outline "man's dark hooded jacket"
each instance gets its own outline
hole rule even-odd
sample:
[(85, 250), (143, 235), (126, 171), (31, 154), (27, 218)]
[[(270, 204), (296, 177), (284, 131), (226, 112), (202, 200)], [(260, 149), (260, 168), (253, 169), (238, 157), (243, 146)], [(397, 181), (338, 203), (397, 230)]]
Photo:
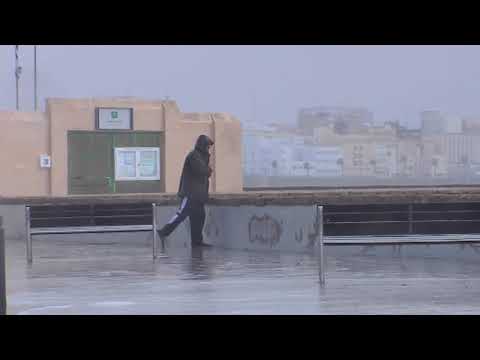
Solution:
[(205, 135), (200, 135), (197, 140), (194, 148), (187, 156), (185, 160), (180, 181), (178, 196), (182, 198), (186, 197), (192, 200), (204, 203), (208, 200), (209, 178), (212, 172), (209, 163), (210, 156), (208, 150), (208, 145), (213, 145), (213, 141)]

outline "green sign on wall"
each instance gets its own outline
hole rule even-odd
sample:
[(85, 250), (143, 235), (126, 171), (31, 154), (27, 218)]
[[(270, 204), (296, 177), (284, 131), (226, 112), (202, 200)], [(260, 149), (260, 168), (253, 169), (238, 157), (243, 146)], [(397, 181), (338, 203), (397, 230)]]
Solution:
[(133, 130), (133, 108), (96, 108), (96, 129), (103, 130)]

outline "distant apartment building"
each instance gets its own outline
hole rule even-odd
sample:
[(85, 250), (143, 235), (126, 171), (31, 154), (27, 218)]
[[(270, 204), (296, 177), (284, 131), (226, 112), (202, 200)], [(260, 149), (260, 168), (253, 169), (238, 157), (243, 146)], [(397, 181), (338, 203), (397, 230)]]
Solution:
[(466, 136), (471, 138), (471, 146), (470, 150), (472, 152), (468, 154), (468, 160), (473, 164), (480, 164), (480, 117), (467, 117), (462, 119), (462, 133)]
[(372, 114), (365, 109), (327, 107), (305, 108), (299, 112), (297, 128), (287, 128), (276, 125), (261, 127), (247, 127), (244, 132), (244, 171), (246, 175), (278, 176), (347, 177), (403, 178), (408, 179), (431, 177), (458, 180), (467, 179), (469, 175), (480, 175), (480, 118), (462, 118), (431, 110), (420, 113), (421, 128), (411, 129), (401, 126), (396, 122), (386, 122), (381, 125), (373, 124)]
[(249, 127), (245, 128), (243, 135), (244, 142), (243, 151), (244, 151), (243, 158), (244, 174), (249, 175), (274, 176), (287, 176), (291, 174), (292, 168), (292, 154), (297, 143), (302, 142), (298, 138), (295, 133), (279, 129), (274, 126), (264, 126), (255, 128)]
[(373, 125), (373, 113), (363, 108), (335, 107), (329, 107), (322, 106), (318, 107), (303, 108), (298, 112), (297, 125), (300, 130), (307, 134), (313, 134), (315, 128), (317, 128), (331, 125), (335, 126), (338, 132), (355, 132), (365, 127)]
[(460, 116), (456, 116), (448, 115), (450, 116), (445, 116), (446, 121), (446, 125), (445, 126), (446, 130), (445, 132), (449, 134), (459, 134), (463, 133), (463, 120)]
[(300, 176), (331, 177), (338, 177), (343, 175), (343, 152), (340, 146), (321, 146), (313, 144), (306, 144), (301, 146), (296, 147), (292, 163), (293, 167), (293, 176)]
[(458, 116), (448, 116), (437, 111), (425, 111), (421, 113), (422, 125), (422, 142), (424, 150), (422, 156), (423, 165), (426, 175), (435, 176), (447, 176), (453, 178), (464, 176), (465, 172), (471, 167), (480, 164), (480, 119), (476, 118), (465, 118), (463, 119)]
[(245, 176), (312, 176), (329, 177), (342, 175), (343, 161), (342, 149), (338, 147), (325, 147), (316, 145), (313, 137), (300, 134), (294, 129), (287, 129), (274, 126), (265, 126), (256, 128), (246, 127), (243, 132), (244, 144), (243, 164)]
[(343, 151), (341, 147), (337, 146), (313, 146), (311, 145), (313, 157), (313, 163), (315, 168), (314, 175), (320, 177), (338, 177), (343, 175)]
[(344, 133), (340, 132), (332, 125), (316, 128), (314, 131), (314, 136), (316, 143), (326, 146), (332, 146), (340, 148), (342, 152), (342, 171), (345, 176), (384, 176), (388, 177), (393, 176), (396, 172), (396, 127), (387, 122), (384, 126), (372, 126), (363, 128), (361, 131)]
[(480, 117), (466, 117), (462, 118), (462, 132), (465, 133), (480, 135)]
[[(424, 135), (422, 139), (428, 151), (423, 156), (428, 168), (430, 166), (430, 162), (434, 164), (441, 163), (441, 167), (440, 176), (448, 176), (453, 178), (463, 176), (465, 172), (473, 164), (480, 163), (480, 123), (474, 119), (465, 120), (457, 116), (449, 116), (441, 115), (443, 120), (438, 122), (441, 126), (436, 126), (434, 132), (431, 127), (428, 131), (423, 131)], [(433, 176), (439, 176), (435, 169)], [(433, 119), (436, 116), (431, 116), (431, 124), (433, 124)], [(434, 148), (430, 150), (430, 154), (428, 154), (429, 146)], [(440, 117), (437, 111), (437, 119)]]
[(392, 177), (396, 175), (398, 171), (397, 166), (397, 158), (398, 146), (392, 142), (387, 144), (379, 144), (375, 145), (375, 176), (380, 177)]
[(396, 159), (397, 165), (397, 176), (405, 178), (411, 178), (421, 176), (424, 172), (422, 162), (422, 138), (418, 131), (413, 131), (405, 129), (400, 131), (397, 140), (397, 155)]
[(447, 124), (447, 120), (444, 114), (439, 111), (435, 110), (427, 110), (420, 113), (421, 120), (421, 128), (423, 136), (428, 136), (444, 134), (446, 132)]
[(440, 137), (442, 142), (442, 146), (445, 150), (445, 154), (449, 164), (462, 164), (466, 163), (471, 162), (477, 158), (474, 153), (474, 149), (478, 150), (478, 147), (474, 143), (480, 139), (479, 136), (463, 134), (445, 134)]

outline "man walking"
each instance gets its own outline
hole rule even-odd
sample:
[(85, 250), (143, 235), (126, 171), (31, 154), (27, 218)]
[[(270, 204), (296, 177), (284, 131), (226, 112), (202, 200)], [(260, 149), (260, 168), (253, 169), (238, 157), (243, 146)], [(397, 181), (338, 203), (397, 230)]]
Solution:
[(184, 162), (183, 168), (180, 180), (178, 195), (181, 199), (181, 203), (179, 209), (173, 217), (162, 229), (158, 230), (159, 237), (162, 239), (169, 236), (179, 224), (189, 217), (191, 228), (191, 241), (192, 247), (199, 246), (211, 246), (203, 242), (203, 229), (205, 221), (205, 213), (204, 204), (208, 201), (209, 179), (213, 171), (209, 165), (210, 154), (210, 150), (214, 143), (207, 135), (200, 135), (197, 140), (194, 148), (187, 156)]

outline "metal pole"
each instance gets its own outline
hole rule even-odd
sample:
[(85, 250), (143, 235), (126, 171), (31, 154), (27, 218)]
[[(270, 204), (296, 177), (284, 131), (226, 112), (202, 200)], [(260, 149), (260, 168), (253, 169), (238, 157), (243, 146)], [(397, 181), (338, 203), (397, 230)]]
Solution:
[(153, 224), (152, 228), (153, 234), (153, 242), (152, 247), (153, 259), (156, 259), (157, 257), (157, 242), (158, 244), (157, 235), (157, 230), (156, 217), (157, 219), (156, 212), (156, 204), (154, 203), (152, 203), (152, 215), (153, 219), (152, 224)]
[(26, 247), (27, 261), (30, 265), (33, 261), (32, 248), (32, 241), (30, 227), (30, 207), (27, 206), (25, 209), (26, 210), (25, 214), (26, 230)]
[(37, 111), (37, 70), (37, 45), (34, 45), (34, 110)]
[(15, 45), (15, 67), (16, 87), (16, 109), (18, 112), (19, 108), (19, 75), (20, 77), (19, 70), (19, 63), (18, 54), (19, 46), (17, 45)]
[(319, 227), (319, 255), (320, 261), (319, 272), (320, 284), (322, 288), (325, 284), (325, 269), (324, 248), (323, 226), (323, 206), (317, 206), (317, 219)]
[(2, 217), (0, 217), (0, 315), (7, 315), (7, 307), (6, 284), (6, 273), (5, 256), (6, 258), (5, 251), (5, 246), (4, 231), (2, 227)]

